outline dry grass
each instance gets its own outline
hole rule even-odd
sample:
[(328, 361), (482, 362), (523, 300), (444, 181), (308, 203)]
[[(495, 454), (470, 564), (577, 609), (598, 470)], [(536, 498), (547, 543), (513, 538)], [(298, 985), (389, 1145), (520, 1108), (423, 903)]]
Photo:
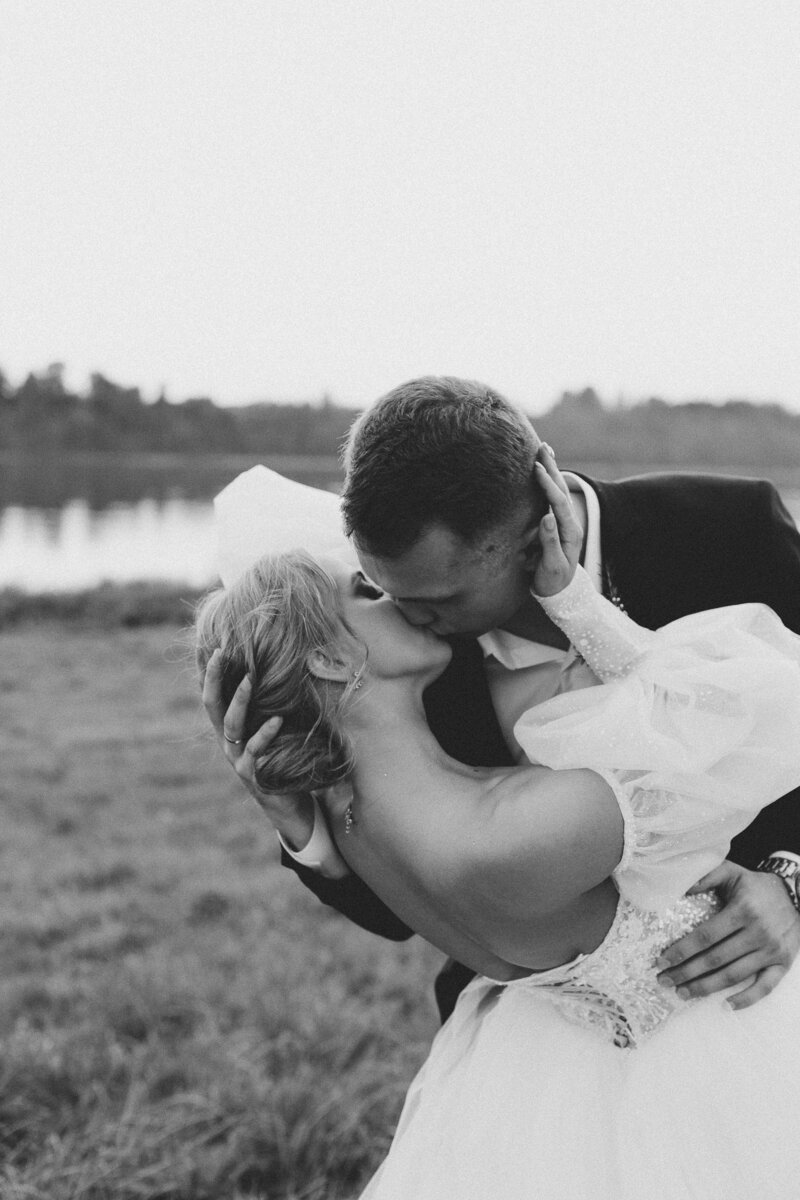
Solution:
[(354, 1197), (385, 1151), (404, 1091), (437, 1026), (430, 992), (437, 956), (418, 941), (397, 947), (362, 932), (322, 906), (279, 864), (270, 828), (229, 776), (207, 735), (192, 673), (170, 627), (93, 631), (47, 622), (0, 634), (0, 733), (3, 821), (0, 880), (0, 1195), (3, 1200), (235, 1200), (334, 1200)]

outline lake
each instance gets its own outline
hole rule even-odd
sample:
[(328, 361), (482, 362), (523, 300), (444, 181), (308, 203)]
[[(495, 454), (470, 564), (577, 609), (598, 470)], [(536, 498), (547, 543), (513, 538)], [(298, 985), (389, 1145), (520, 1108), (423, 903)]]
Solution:
[[(32, 592), (80, 590), (105, 581), (124, 582), (151, 578), (205, 587), (216, 576), (212, 500), (214, 495), (241, 471), (253, 465), (256, 459), (216, 456), (200, 459), (160, 456), (133, 458), (108, 455), (49, 461), (17, 458), (0, 461), (0, 588), (13, 587)], [(302, 482), (336, 491), (341, 483), (341, 472), (334, 460), (270, 459), (266, 465)], [(794, 520), (800, 524), (800, 477), (775, 479)], [(633, 464), (580, 464), (580, 469), (601, 479), (642, 472)], [(770, 472), (738, 468), (734, 473), (766, 475)]]
[[(0, 458), (0, 588), (14, 587), (31, 592), (77, 591), (107, 581), (162, 580), (204, 587), (216, 578), (212, 499), (233, 477), (261, 460), (236, 456), (210, 456), (204, 459), (162, 455), (130, 456), (102, 455), (43, 460), (17, 456)], [(297, 458), (272, 459), (267, 465), (305, 483), (338, 491), (343, 476), (336, 460)]]

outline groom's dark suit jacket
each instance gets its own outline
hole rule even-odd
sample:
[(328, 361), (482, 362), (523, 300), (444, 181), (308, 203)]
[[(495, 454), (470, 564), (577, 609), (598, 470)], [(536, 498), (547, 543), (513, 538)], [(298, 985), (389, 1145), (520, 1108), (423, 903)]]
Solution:
[[(587, 479), (598, 495), (601, 513), (601, 539), (606, 595), (614, 593), (632, 618), (652, 630), (689, 613), (727, 605), (758, 601), (771, 606), (789, 628), (800, 634), (800, 535), (773, 486), (766, 481), (699, 475), (662, 474), (636, 477), (609, 483)], [(478, 642), (454, 639), (454, 658), (445, 673), (425, 694), (426, 712), (433, 732), (450, 755), (468, 764), (490, 766), (513, 764), (493, 712)], [(406, 939), (412, 932), (355, 876), (330, 881), (284, 857), (284, 861), (319, 898), (363, 927), (394, 940)], [(770, 805), (733, 843), (729, 857), (751, 868), (773, 850), (800, 851), (800, 789)], [(451, 962), (437, 979), (436, 991), (442, 1018), (446, 1018), (472, 972)]]

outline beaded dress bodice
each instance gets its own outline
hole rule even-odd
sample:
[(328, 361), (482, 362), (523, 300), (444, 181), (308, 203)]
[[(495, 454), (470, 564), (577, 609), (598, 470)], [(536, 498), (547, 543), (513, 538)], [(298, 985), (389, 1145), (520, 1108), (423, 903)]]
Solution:
[(602, 776), (614, 793), (624, 821), (624, 848), (613, 877), (620, 897), (613, 924), (599, 948), (562, 966), (519, 979), (506, 986), (544, 993), (566, 1019), (594, 1030), (616, 1046), (633, 1049), (688, 1003), (658, 982), (655, 961), (663, 950), (717, 910), (720, 902), (712, 891), (687, 896), (688, 889), (725, 858), (731, 838), (749, 824), (760, 808), (797, 785), (800, 770), (794, 749), (800, 690), (800, 640), (786, 630), (767, 607), (753, 604), (693, 615), (655, 632), (643, 629), (598, 594), (580, 567), (570, 586), (552, 598), (537, 598), (603, 684), (564, 694), (530, 709), (515, 726), (514, 734), (530, 761), (556, 768), (588, 767)]
[(658, 982), (655, 961), (667, 946), (694, 928), (719, 908), (719, 901), (712, 891), (679, 898), (669, 909), (660, 913), (643, 911), (621, 897), (614, 922), (600, 947), (590, 954), (580, 956), (568, 964), (515, 981), (508, 987), (531, 988), (544, 994), (566, 1019), (593, 1030), (618, 1047), (632, 1049), (653, 1033), (674, 1013), (689, 1003)]

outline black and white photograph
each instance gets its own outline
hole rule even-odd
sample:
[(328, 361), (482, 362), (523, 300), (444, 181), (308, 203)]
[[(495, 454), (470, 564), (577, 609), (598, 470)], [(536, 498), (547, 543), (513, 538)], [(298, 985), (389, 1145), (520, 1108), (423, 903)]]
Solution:
[(78, 0), (0, 1), (0, 1200), (800, 1200), (800, 8), (789, 0)]

